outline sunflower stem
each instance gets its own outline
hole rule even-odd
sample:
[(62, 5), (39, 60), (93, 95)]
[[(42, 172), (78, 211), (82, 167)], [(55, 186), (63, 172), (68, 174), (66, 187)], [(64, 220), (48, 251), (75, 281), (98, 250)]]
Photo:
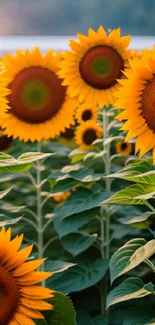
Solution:
[[(101, 207), (100, 214), (101, 236), (100, 240), (101, 240), (100, 250), (101, 256), (102, 258), (106, 258), (109, 259), (110, 257), (110, 215), (109, 211), (108, 206), (105, 205), (104, 207)], [(103, 149), (105, 153), (104, 157), (105, 163), (105, 176), (109, 175), (111, 171), (111, 155), (110, 157), (111, 149), (111, 143), (105, 143), (105, 142), (109, 137), (110, 128), (109, 127), (110, 124), (108, 112), (104, 108), (103, 113), (103, 133), (104, 131), (103, 137), (104, 141), (103, 142)], [(101, 314), (103, 315), (105, 312), (106, 299), (108, 294), (108, 286), (109, 278), (107, 273), (104, 278), (101, 282)], [(105, 190), (108, 194), (111, 190), (111, 179), (107, 177), (106, 179), (105, 177)]]
[[(41, 259), (43, 258), (44, 248), (43, 233), (42, 228), (43, 230), (43, 221), (42, 210), (41, 193), (41, 185), (40, 187), (41, 181), (41, 170), (40, 161), (37, 161), (36, 167), (37, 173), (37, 184), (36, 188), (37, 196), (37, 212), (38, 230), (38, 249), (39, 259)], [(41, 145), (38, 141), (37, 150), (39, 152), (41, 152)], [(43, 263), (40, 267), (40, 271), (44, 271), (44, 268)]]

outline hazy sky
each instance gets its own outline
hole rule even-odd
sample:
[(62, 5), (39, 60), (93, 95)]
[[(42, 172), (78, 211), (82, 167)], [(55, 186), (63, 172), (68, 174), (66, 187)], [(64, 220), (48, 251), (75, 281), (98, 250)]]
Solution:
[(105, 26), (105, 28), (114, 28), (120, 25), (122, 28), (124, 33), (141, 34), (155, 34), (155, 0), (141, 0), (137, 1), (133, 0), (58, 0), (0, 0), (0, 25), (1, 35), (68, 35), (66, 34), (72, 35), (79, 31), (85, 33), (90, 26), (96, 28), (101, 24)]

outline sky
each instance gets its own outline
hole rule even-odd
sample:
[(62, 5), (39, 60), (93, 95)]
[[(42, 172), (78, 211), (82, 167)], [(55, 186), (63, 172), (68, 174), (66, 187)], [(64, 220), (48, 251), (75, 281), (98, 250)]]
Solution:
[(155, 35), (155, 0), (141, 0), (137, 1), (133, 0), (55, 0), (0, 0), (0, 27), (1, 35), (74, 35), (78, 32), (86, 33), (89, 27), (96, 29), (102, 24), (106, 29), (121, 26), (123, 33), (130, 33), (134, 35)]

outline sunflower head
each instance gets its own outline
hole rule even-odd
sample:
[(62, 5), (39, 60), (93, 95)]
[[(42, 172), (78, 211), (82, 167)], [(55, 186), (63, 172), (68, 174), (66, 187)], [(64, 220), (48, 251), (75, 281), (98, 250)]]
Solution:
[(119, 120), (125, 120), (125, 123), (123, 125), (122, 130), (128, 131), (126, 138), (126, 141), (131, 139), (137, 137), (135, 146), (136, 152), (140, 151), (140, 157), (146, 153), (153, 148), (153, 160), (155, 164), (155, 160), (155, 96), (155, 51), (154, 49), (150, 51), (148, 50), (143, 53), (140, 60), (136, 59), (131, 60), (131, 69), (125, 73), (126, 79), (120, 81), (121, 85), (120, 89), (117, 91), (116, 96), (117, 97), (116, 104), (117, 107), (123, 110), (116, 118)]
[(73, 119), (75, 105), (75, 101), (68, 98), (66, 86), (62, 86), (62, 80), (57, 75), (58, 70), (57, 66), (62, 56), (61, 52), (54, 54), (53, 50), (49, 50), (45, 55), (42, 55), (39, 49), (35, 48), (33, 51), (27, 50), (24, 52), (18, 49), (15, 55), (8, 54), (3, 58), (3, 62), (5, 70), (5, 78), (9, 79), (8, 87), (11, 92), (7, 98), (10, 109), (5, 120), (0, 120), (0, 126), (5, 129), (5, 133), (14, 138), (19, 137), (20, 140), (29, 141), (40, 141), (44, 138), (45, 139), (53, 138), (58, 135), (73, 123), (74, 117)]
[(92, 107), (86, 104), (82, 104), (77, 108), (76, 115), (77, 120), (79, 123), (80, 124), (87, 121), (92, 120), (96, 121), (97, 119), (97, 109), (94, 105), (94, 107)]
[(128, 51), (127, 48), (130, 42), (130, 36), (125, 36), (121, 37), (120, 32), (120, 28), (111, 31), (108, 35), (101, 25), (96, 33), (91, 27), (88, 31), (88, 36), (80, 34), (77, 35), (78, 41), (70, 40), (71, 51), (64, 54), (64, 60), (61, 61), (59, 65), (60, 69), (58, 73), (59, 77), (64, 78), (63, 85), (68, 85), (68, 92), (71, 97), (77, 96), (80, 102), (85, 102), (91, 105), (108, 106), (114, 103), (113, 93), (118, 86), (116, 79), (123, 77), (122, 71), (128, 66), (128, 58), (132, 56), (131, 51)]
[(22, 243), (23, 235), (17, 237), (11, 240), (11, 229), (6, 230), (3, 226), (0, 232), (0, 325), (8, 325), (19, 324), (21, 325), (34, 324), (33, 319), (43, 319), (44, 317), (40, 311), (53, 309), (53, 306), (45, 301), (43, 300), (45, 299), (53, 297), (53, 290), (36, 285), (38, 283), (48, 278), (53, 273), (49, 272), (43, 272), (35, 271), (44, 261), (44, 259), (27, 261), (27, 259), (30, 255), (33, 247), (33, 244), (20, 250), (19, 249)]
[(132, 145), (133, 144), (122, 141), (120, 141), (116, 143), (116, 153), (119, 154), (123, 156), (129, 155), (131, 153), (132, 149)]
[(86, 122), (81, 124), (81, 125), (77, 127), (75, 137), (75, 141), (77, 146), (81, 148), (79, 149), (90, 150), (92, 147), (92, 143), (97, 139), (101, 137), (103, 132), (102, 128), (95, 122), (93, 121), (88, 121)]

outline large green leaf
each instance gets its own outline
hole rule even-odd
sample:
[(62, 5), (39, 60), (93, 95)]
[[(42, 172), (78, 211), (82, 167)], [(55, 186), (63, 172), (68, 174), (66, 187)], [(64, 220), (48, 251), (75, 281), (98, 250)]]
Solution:
[(55, 292), (53, 298), (49, 300), (52, 305), (54, 306), (54, 310), (52, 311), (48, 311), (44, 313), (46, 323), (49, 325), (76, 325), (76, 314), (72, 303), (70, 299), (65, 295), (59, 292)]
[(107, 197), (107, 193), (106, 192), (96, 191), (93, 192), (87, 189), (79, 188), (77, 191), (72, 194), (64, 204), (63, 206), (60, 206), (55, 209), (54, 213), (57, 215), (59, 215), (60, 218), (65, 219), (65, 218), (74, 214), (81, 213), (81, 212), (89, 210), (96, 207)]
[(64, 247), (68, 252), (74, 256), (76, 256), (78, 255), (89, 248), (96, 240), (97, 236), (97, 234), (90, 235), (85, 233), (80, 233), (76, 232), (68, 235), (62, 238), (62, 243)]
[(81, 184), (80, 183), (80, 182), (69, 177), (70, 178), (67, 178), (59, 180), (56, 181), (55, 184), (51, 184), (53, 185), (52, 188), (51, 193), (52, 191), (53, 197), (55, 194), (62, 193), (72, 190), (75, 187)]
[(40, 160), (47, 158), (55, 154), (53, 153), (49, 153), (33, 152), (29, 152), (25, 153), (20, 156), (19, 156), (18, 160), (19, 162), (30, 163)]
[(143, 160), (141, 161), (136, 163), (132, 163), (128, 165), (120, 171), (111, 175), (110, 176), (110, 177), (119, 178), (130, 181), (133, 181), (137, 183), (149, 184), (150, 185), (155, 185), (155, 170), (152, 170), (152, 163), (148, 160)]
[(144, 283), (141, 279), (134, 277), (126, 279), (123, 283), (122, 283), (110, 292), (107, 299), (107, 308), (111, 306), (112, 305), (125, 301), (132, 299), (135, 299), (144, 297), (151, 294), (155, 294), (154, 288), (152, 283), (150, 283), (146, 285)]
[(60, 216), (59, 214), (54, 217), (53, 221), (55, 229), (59, 236), (60, 237), (62, 237), (66, 235), (76, 231), (80, 228), (86, 224), (95, 217), (98, 210), (96, 207), (95, 209), (89, 210), (88, 211), (72, 215), (64, 219), (62, 215)]
[(45, 263), (45, 267), (46, 271), (55, 273), (59, 273), (63, 272), (67, 270), (71, 267), (75, 266), (76, 264), (63, 261), (57, 260), (52, 260), (48, 259)]
[(140, 184), (134, 184), (118, 192), (113, 195), (108, 199), (103, 202), (103, 203), (114, 204), (129, 204), (140, 205), (144, 205), (146, 200), (155, 196), (155, 187), (154, 185)]
[(113, 282), (116, 278), (125, 273), (131, 270), (143, 262), (148, 260), (148, 258), (152, 256), (155, 252), (155, 240), (152, 240), (148, 242), (141, 238), (136, 238), (138, 239), (133, 239), (126, 243), (126, 244), (113, 254), (113, 255), (110, 262), (110, 267), (111, 281)]
[(80, 291), (92, 286), (101, 280), (104, 276), (108, 268), (109, 263), (107, 259), (98, 259), (94, 261), (85, 261), (80, 262), (75, 266), (60, 274), (55, 275), (49, 279), (47, 281), (48, 286), (56, 290), (66, 293), (68, 293)]
[(153, 215), (155, 214), (152, 212), (148, 212), (150, 211), (143, 213), (140, 215), (132, 216), (128, 216), (124, 218), (120, 218), (119, 221), (124, 224), (129, 225), (136, 224), (134, 223), (139, 223), (143, 222), (147, 220)]
[(148, 325), (150, 321), (154, 316), (154, 311), (152, 309), (148, 309), (148, 307), (145, 311), (145, 308), (137, 309), (138, 308), (133, 308), (129, 310), (125, 317), (124, 322), (123, 320), (123, 325)]

